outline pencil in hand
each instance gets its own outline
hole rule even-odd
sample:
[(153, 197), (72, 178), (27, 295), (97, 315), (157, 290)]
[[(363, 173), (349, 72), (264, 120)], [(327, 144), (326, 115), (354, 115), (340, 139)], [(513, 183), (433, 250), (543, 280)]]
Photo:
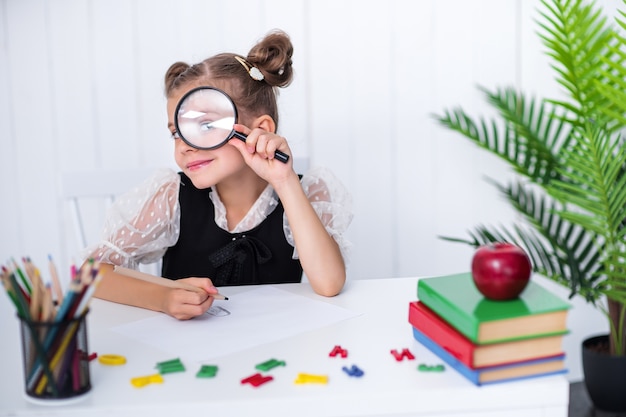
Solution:
[[(178, 280), (174, 280), (145, 273), (135, 270), (119, 266), (115, 266), (114, 271), (122, 275), (149, 282), (159, 285), (171, 288), (185, 289), (186, 290), (205, 294), (207, 292), (201, 288), (195, 286)], [(209, 293), (209, 296), (217, 300), (227, 300), (229, 298), (219, 293), (213, 294)]]

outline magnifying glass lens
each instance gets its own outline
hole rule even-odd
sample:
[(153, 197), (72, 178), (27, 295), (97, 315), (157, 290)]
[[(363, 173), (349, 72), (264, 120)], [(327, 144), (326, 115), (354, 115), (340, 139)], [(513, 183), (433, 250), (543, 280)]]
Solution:
[[(237, 111), (234, 103), (230, 97), (222, 91), (213, 87), (206, 86), (197, 88), (190, 91), (183, 96), (177, 106), (175, 113), (175, 120), (176, 128), (182, 140), (192, 147), (199, 149), (214, 149), (220, 147), (233, 137), (246, 141), (246, 135), (235, 131), (233, 126), (237, 121)], [(280, 151), (275, 151), (275, 158), (285, 164), (290, 156)]]
[(194, 147), (204, 149), (211, 149), (219, 147), (232, 137), (233, 127), (236, 120), (236, 110), (230, 98), (220, 91), (212, 88), (201, 88), (192, 91), (184, 96), (177, 109), (176, 116), (177, 128), (180, 135), (188, 144)]

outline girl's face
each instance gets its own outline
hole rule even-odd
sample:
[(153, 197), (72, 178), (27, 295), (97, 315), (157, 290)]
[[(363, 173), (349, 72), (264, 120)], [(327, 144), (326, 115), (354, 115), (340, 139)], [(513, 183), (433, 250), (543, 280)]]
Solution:
[[(239, 151), (234, 147), (227, 144), (219, 148), (211, 150), (200, 150), (192, 147), (179, 138), (174, 138), (175, 160), (180, 169), (191, 179), (195, 187), (202, 189), (208, 188), (231, 176), (240, 172), (247, 167)], [(173, 135), (176, 131), (175, 124), (175, 112), (177, 105), (184, 94), (195, 87), (197, 85), (191, 85), (180, 88), (172, 93), (167, 100), (168, 124), (168, 128)]]

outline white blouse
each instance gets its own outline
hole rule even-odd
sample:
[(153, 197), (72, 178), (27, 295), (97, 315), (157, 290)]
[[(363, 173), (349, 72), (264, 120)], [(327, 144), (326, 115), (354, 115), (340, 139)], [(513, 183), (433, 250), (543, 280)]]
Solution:
[[(151, 263), (160, 259), (169, 247), (173, 246), (177, 241), (180, 233), (180, 208), (178, 200), (178, 193), (181, 183), (179, 174), (167, 168), (157, 171), (143, 183), (116, 199), (107, 214), (101, 242), (85, 250), (86, 257), (92, 257), (108, 263), (136, 269), (139, 263)], [(336, 241), (346, 262), (349, 257), (350, 242), (343, 236), (353, 217), (351, 197), (346, 188), (327, 168), (314, 168), (302, 177), (301, 184), (312, 206), (328, 232)], [(257, 226), (277, 207), (278, 198), (272, 187), (268, 185), (243, 219), (232, 230), (228, 229), (225, 208), (214, 186), (209, 195), (215, 207), (215, 222), (221, 228), (231, 233), (237, 233), (250, 230)], [(299, 259), (287, 217), (283, 213), (283, 229), (286, 239), (294, 248), (293, 259)]]

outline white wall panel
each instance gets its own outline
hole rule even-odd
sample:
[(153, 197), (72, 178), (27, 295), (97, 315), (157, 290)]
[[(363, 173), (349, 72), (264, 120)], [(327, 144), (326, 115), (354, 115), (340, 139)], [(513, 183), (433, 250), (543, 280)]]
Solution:
[(394, 179), (390, 185), (394, 191), (396, 202), (392, 215), (396, 218), (394, 228), (397, 234), (394, 259), (395, 275), (408, 276), (412, 274), (428, 274), (433, 272), (432, 248), (437, 234), (437, 224), (433, 220), (438, 210), (437, 204), (433, 199), (435, 191), (435, 173), (438, 168), (434, 158), (437, 145), (434, 133), (437, 128), (431, 116), (435, 109), (431, 102), (437, 90), (433, 79), (437, 71), (434, 61), (437, 46), (433, 39), (435, 28), (434, 16), (436, 9), (434, 2), (417, 2), (393, 1), (392, 39), (390, 47), (392, 64), (392, 88), (395, 93), (392, 123), (395, 135), (395, 158), (392, 168)]
[(72, 167), (87, 169), (98, 165), (98, 143), (97, 114), (94, 104), (95, 97), (93, 63), (91, 56), (93, 46), (90, 31), (90, 3), (78, 0), (64, 2), (47, 2), (50, 50), (50, 67), (49, 74), (53, 91), (52, 105), (54, 118), (53, 122), (59, 149), (59, 168)]
[[(486, 107), (481, 96), (476, 88), (478, 84), (490, 86), (494, 78), (489, 69), (496, 61), (509, 63), (508, 71), (504, 71), (497, 77), (508, 83), (514, 82), (515, 70), (514, 1), (489, 2), (485, 1), (470, 2), (451, 0), (434, 2), (434, 32), (431, 40), (435, 43), (433, 60), (434, 74), (430, 81), (434, 83), (434, 94), (430, 99), (431, 111), (441, 115), (443, 110), (461, 106), (470, 114), (477, 116), (484, 114)], [(431, 221), (436, 225), (435, 235), (428, 238), (432, 243), (426, 253), (426, 275), (439, 274), (442, 269), (447, 273), (468, 270), (471, 259), (471, 250), (467, 246), (446, 242), (436, 237), (440, 236), (466, 237), (466, 230), (477, 224), (479, 220), (492, 221), (489, 217), (485, 218), (485, 212), (490, 206), (497, 205), (498, 198), (493, 189), (486, 190), (483, 177), (486, 173), (500, 178), (502, 170), (491, 171), (483, 164), (486, 154), (466, 139), (453, 132), (438, 127), (432, 132), (434, 169), (430, 180), (434, 182), (432, 198), (436, 211)], [(487, 49), (493, 54), (488, 58), (483, 57)], [(494, 42), (493, 38), (499, 38), (498, 44)], [(490, 22), (487, 26), (478, 22)]]
[[(395, 93), (391, 87), (392, 78), (391, 55), (390, 7), (381, 3), (373, 3), (366, 7), (355, 1), (352, 8), (359, 13), (352, 13), (352, 18), (344, 17), (347, 26), (344, 35), (350, 43), (344, 51), (343, 70), (337, 73), (351, 86), (355, 98), (350, 109), (346, 109), (346, 122), (351, 126), (349, 137), (342, 138), (351, 144), (350, 153), (345, 157), (353, 159), (351, 189), (354, 195), (355, 218), (350, 235), (357, 246), (367, 244), (371, 248), (366, 252), (356, 250), (351, 269), (355, 276), (369, 278), (384, 275), (386, 271), (392, 271), (395, 245), (395, 226), (397, 219), (393, 214), (395, 203), (393, 161), (396, 138), (396, 129), (392, 122)], [(327, 103), (313, 103), (319, 107)]]
[(111, 169), (133, 166), (139, 159), (140, 150), (139, 145), (137, 119), (138, 121), (137, 88), (135, 76), (137, 63), (135, 59), (136, 47), (133, 28), (136, 23), (132, 19), (132, 2), (124, 0), (91, 0), (90, 5), (90, 29), (91, 47), (87, 58), (92, 62), (96, 131), (96, 139), (99, 144), (96, 157), (96, 167)]
[[(18, 225), (20, 237), (16, 245), (9, 248), (12, 256), (18, 259), (30, 253), (56, 254), (61, 246), (61, 237), (57, 229), (58, 214), (55, 175), (59, 167), (58, 158), (61, 151), (57, 145), (58, 134), (55, 129), (52, 106), (54, 89), (51, 76), (52, 51), (50, 47), (48, 11), (46, 2), (42, 0), (8, 1), (6, 5), (6, 27), (2, 30), (6, 33), (9, 88), (0, 95), (9, 97), (12, 121), (8, 125), (14, 152), (10, 157), (15, 163), (13, 172), (3, 179), (12, 189), (10, 203), (18, 210), (15, 217), (2, 219), (3, 223), (13, 223)], [(23, 250), (28, 247), (28, 253)]]
[[(60, 195), (61, 185), (57, 178), (58, 173), (64, 170), (81, 169), (87, 170), (98, 166), (99, 158), (99, 142), (96, 138), (98, 130), (94, 99), (92, 61), (89, 57), (91, 49), (89, 3), (77, 0), (62, 3), (48, 2), (46, 6), (47, 10), (47, 17), (50, 69), (48, 73), (51, 81), (52, 97), (51, 109), (53, 129), (48, 140), (53, 140), (57, 151), (56, 169), (51, 178), (55, 180), (55, 194)], [(76, 241), (63, 237), (72, 236), (71, 221), (67, 206), (57, 199), (58, 217), (51, 220), (51, 230), (58, 230), (61, 237), (61, 246), (52, 252), (59, 264), (66, 270), (71, 258), (76, 260), (79, 249)], [(104, 215), (103, 210), (96, 203), (84, 204), (84, 209), (95, 214), (90, 218), (101, 220)], [(85, 225), (93, 236), (101, 228), (90, 222)], [(68, 9), (73, 11), (68, 17)]]
[(9, 0), (0, 0), (0, 7), (0, 124), (3, 128), (0, 134), (0, 141), (3, 157), (0, 166), (0, 193), (3, 202), (0, 206), (0, 231), (2, 235), (0, 239), (0, 253), (4, 256), (3, 261), (9, 254), (18, 255), (15, 251), (22, 250), (23, 246), (22, 234), (20, 230), (20, 210), (18, 202), (18, 192), (21, 188), (15, 175), (17, 167), (17, 145), (15, 136), (14, 117), (12, 102), (11, 73), (12, 69), (9, 63)]
[[(310, 33), (307, 51), (310, 61), (310, 99), (311, 157), (315, 164), (330, 167), (350, 190), (355, 190), (359, 181), (363, 181), (368, 174), (364, 173), (362, 178), (358, 178), (356, 171), (358, 149), (371, 146), (371, 142), (359, 135), (365, 127), (377, 124), (378, 114), (366, 114), (356, 115), (359, 98), (363, 101), (373, 101), (375, 87), (381, 82), (370, 63), (378, 57), (368, 54), (355, 55), (352, 50), (356, 45), (367, 43), (365, 34), (354, 32), (355, 20), (359, 19), (359, 13), (353, 13), (359, 5), (351, 1), (331, 1), (313, 1), (309, 5), (309, 21)], [(354, 195), (355, 218), (348, 235), (354, 246), (349, 266), (350, 274), (359, 275), (361, 254), (356, 248), (364, 242), (358, 239), (368, 231), (359, 234), (356, 224), (371, 225), (378, 221), (379, 216), (369, 219), (369, 223), (362, 218), (357, 221), (359, 211), (366, 210)], [(369, 85), (363, 90), (353, 79), (363, 80), (365, 76), (370, 78)], [(370, 200), (364, 203), (372, 205), (377, 191), (373, 188), (367, 191)], [(370, 266), (378, 257), (377, 250), (370, 252)], [(311, 36), (316, 33), (324, 33), (324, 36)], [(369, 171), (379, 171), (372, 167)], [(357, 122), (362, 125), (358, 129)]]
[[(476, 85), (494, 88), (514, 85), (542, 97), (560, 94), (537, 33), (539, 0), (389, 0), (315, 0), (0, 0), (0, 138), (4, 159), (0, 169), (3, 203), (0, 212), (0, 260), (29, 255), (42, 264), (50, 252), (64, 269), (76, 255), (66, 205), (58, 198), (60, 172), (71, 170), (131, 168), (174, 167), (163, 94), (163, 75), (171, 63), (181, 60), (192, 64), (221, 51), (246, 54), (255, 42), (271, 29), (282, 28), (290, 34), (294, 45), (294, 83), (280, 93), (280, 133), (288, 138), (296, 157), (309, 156), (313, 165), (328, 166), (352, 190), (356, 215), (348, 236), (354, 244), (349, 279), (443, 274), (468, 269), (472, 252), (469, 247), (440, 240), (441, 235), (462, 237), (478, 223), (511, 223), (515, 216), (493, 188), (483, 180), (486, 175), (504, 181), (512, 175), (504, 163), (476, 148), (467, 140), (437, 125), (431, 114), (460, 105), (475, 116), (492, 114)], [(93, 220), (86, 225), (93, 240), (98, 238), (105, 207), (91, 200), (86, 207)], [(609, 13), (624, 5), (620, 0), (599, 1)]]

